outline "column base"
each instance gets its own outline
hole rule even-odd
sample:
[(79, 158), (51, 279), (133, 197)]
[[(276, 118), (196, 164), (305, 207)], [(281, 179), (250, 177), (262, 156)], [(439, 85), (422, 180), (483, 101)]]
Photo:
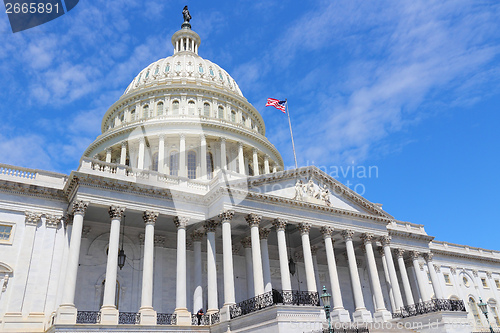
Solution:
[(117, 310), (115, 306), (102, 306), (101, 310), (100, 311), (101, 315), (100, 324), (105, 325), (118, 325), (119, 317), (119, 313), (118, 308)]
[(176, 325), (181, 326), (191, 326), (191, 313), (185, 308), (179, 308), (174, 310), (174, 314), (176, 314), (176, 321), (177, 321)]
[(139, 309), (140, 319), (140, 325), (156, 325), (157, 323), (157, 312), (151, 307), (144, 307), (146, 308), (141, 308)]
[(351, 321), (350, 316), (348, 311), (344, 309), (335, 309), (331, 311), (331, 316), (330, 314), (331, 321), (336, 322), (346, 323)]
[(392, 319), (392, 315), (389, 311), (384, 309), (385, 310), (380, 310), (375, 312), (373, 316), (374, 321), (377, 322), (386, 322)]
[(369, 311), (365, 309), (358, 309), (360, 310), (356, 310), (353, 314), (353, 321), (357, 323), (368, 323), (373, 322), (373, 319), (371, 315), (370, 311)]
[(224, 305), (220, 310), (220, 322), (225, 322), (230, 321), (230, 308), (232, 304), (227, 304), (229, 305)]
[(61, 325), (68, 324), (72, 325), (76, 324), (77, 314), (77, 308), (72, 304), (61, 304), (57, 310), (56, 312), (55, 323)]

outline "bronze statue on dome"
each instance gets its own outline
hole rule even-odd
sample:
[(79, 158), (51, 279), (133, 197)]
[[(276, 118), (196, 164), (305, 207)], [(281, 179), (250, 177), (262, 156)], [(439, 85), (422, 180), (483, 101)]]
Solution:
[(184, 23), (185, 22), (190, 22), (191, 18), (192, 18), (189, 12), (188, 7), (187, 5), (186, 5), (183, 10)]

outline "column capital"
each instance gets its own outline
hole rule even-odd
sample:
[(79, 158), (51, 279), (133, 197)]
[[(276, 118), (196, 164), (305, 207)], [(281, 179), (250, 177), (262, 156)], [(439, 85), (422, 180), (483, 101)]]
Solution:
[(121, 142), (121, 146), (122, 148), (126, 148), (128, 144), (126, 140), (125, 140)]
[(36, 226), (42, 215), (42, 214), (43, 213), (26, 211), (25, 214), (25, 223), (28, 225), (34, 225)]
[(143, 136), (138, 139), (139, 143), (145, 144), (143, 143), (145, 143), (145, 137)]
[(300, 231), (301, 235), (306, 234), (308, 234), (312, 225), (309, 223), (299, 223), (297, 227)]
[(377, 249), (379, 254), (383, 257), (385, 256), (384, 248), (382, 247), (380, 247)]
[(158, 135), (159, 140), (164, 140), (165, 138), (165, 134), (162, 133)]
[(379, 237), (379, 241), (381, 242), (383, 246), (389, 246), (391, 241), (392, 237), (388, 235), (384, 235), (384, 236)]
[(238, 144), (238, 148), (243, 148), (243, 142), (240, 141), (236, 144)]
[(244, 248), (251, 248), (251, 237), (248, 236), (244, 238), (241, 241), (241, 243)]
[(409, 254), (411, 259), (414, 260), (418, 260), (420, 256), (420, 252), (418, 251), (410, 251)]
[(366, 243), (371, 243), (375, 236), (373, 235), (375, 234), (369, 233), (363, 233), (361, 236), (361, 238), (363, 242), (364, 245), (368, 244)]
[(58, 228), (57, 227), (59, 223), (62, 218), (62, 216), (58, 216), (47, 214), (46, 215), (46, 222), (45, 220), (46, 227), (54, 228)]
[(252, 151), (255, 155), (256, 154), (258, 153), (258, 149), (254, 147), (253, 149), (252, 147)]
[(107, 149), (106, 147), (106, 153), (112, 153), (112, 147), (108, 147)]
[[(491, 279), (492, 277), (492, 272), (490, 271), (486, 271), (486, 274), (487, 278)], [(452, 268), (456, 270), (454, 267), (450, 267), (450, 271)]]
[(317, 254), (318, 248), (318, 246), (314, 246), (316, 245), (312, 246), (311, 247), (311, 253), (313, 256)]
[(219, 218), (220, 218), (222, 223), (226, 222), (230, 222), (234, 216), (234, 211), (232, 210), (224, 210), (219, 214)]
[(320, 228), (320, 231), (323, 236), (324, 239), (329, 238), (331, 238), (332, 234), (335, 228), (331, 227), (324, 226)]
[(87, 209), (89, 204), (88, 202), (85, 202), (81, 200), (76, 200), (78, 201), (74, 201), (72, 207), (72, 214), (75, 215), (85, 215)]
[(264, 160), (267, 160), (268, 161), (270, 156), (267, 154), (264, 155)]
[(435, 264), (434, 263), (434, 268), (437, 273), (440, 273), (441, 265)]
[(428, 262), (431, 262), (433, 259), (433, 253), (431, 252), (427, 252), (429, 253), (424, 253), (423, 255), (424, 259)]
[(245, 219), (250, 227), (257, 226), (260, 224), (262, 217), (261, 215), (258, 215), (254, 213), (250, 213), (252, 214), (248, 214)]
[(221, 143), (226, 143), (227, 139), (226, 137), (221, 137), (219, 138)]
[(240, 248), (238, 246), (234, 245), (232, 247), (232, 254), (234, 255), (238, 255), (239, 253)]
[(121, 219), (124, 214), (125, 210), (125, 207), (115, 206), (117, 205), (111, 205), (108, 212), (111, 219)]
[(273, 220), (272, 224), (276, 229), (277, 231), (281, 230), (285, 230), (287, 223), (288, 225), (288, 220), (281, 218), (277, 218)]
[(206, 144), (206, 135), (205, 134), (201, 134), (200, 137), (201, 142), (204, 142), (204, 140)]
[(204, 222), (204, 226), (206, 233), (213, 232), (215, 232), (217, 227), (220, 224), (217, 221), (213, 220), (207, 220)]
[(341, 234), (344, 239), (344, 241), (352, 241), (353, 239), (354, 231), (352, 230), (343, 230)]
[(271, 230), (267, 228), (260, 228), (259, 231), (260, 239), (263, 240), (261, 239), (266, 239), (266, 241), (268, 237)]
[(159, 247), (163, 247), (165, 243), (166, 239), (166, 237), (161, 235), (155, 235), (154, 238), (154, 245)]
[(179, 136), (180, 139), (185, 139), (186, 135), (184, 133), (180, 133)]
[(395, 255), (396, 253), (397, 258), (403, 258), (404, 256), (405, 250), (400, 248), (399, 248), (395, 250)]
[(478, 277), (478, 270), (476, 269), (472, 269), (472, 272), (474, 277)]
[(159, 215), (159, 212), (149, 211), (144, 211), (143, 216), (144, 223), (146, 224), (150, 223), (154, 225)]
[(174, 216), (173, 221), (177, 228), (186, 228), (187, 225), (190, 219), (189, 217), (181, 216)]
[(192, 232), (190, 236), (193, 242), (201, 242), (204, 236), (204, 233), (201, 231), (196, 230)]
[[(450, 266), (450, 270), (451, 274), (456, 275), (456, 266)], [(490, 274), (491, 276), (491, 271)]]

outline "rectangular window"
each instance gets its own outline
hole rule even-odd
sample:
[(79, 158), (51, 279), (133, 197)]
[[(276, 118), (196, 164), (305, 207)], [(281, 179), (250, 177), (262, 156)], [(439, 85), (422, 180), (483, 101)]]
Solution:
[(448, 285), (451, 285), (452, 284), (450, 278), (449, 274), (444, 274), (445, 283)]
[(488, 287), (487, 283), (486, 278), (481, 278), (481, 281), (484, 288), (488, 288)]
[(500, 289), (500, 280), (496, 279), (495, 282), (497, 289)]
[(11, 241), (12, 229), (12, 225), (10, 225), (0, 224), (0, 243), (10, 243)]

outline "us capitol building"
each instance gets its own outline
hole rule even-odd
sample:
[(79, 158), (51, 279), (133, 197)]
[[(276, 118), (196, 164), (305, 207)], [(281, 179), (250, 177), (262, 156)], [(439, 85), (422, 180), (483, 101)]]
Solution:
[[(500, 252), (437, 241), (425, 232), (423, 225), (400, 221), (315, 167), (285, 170), (279, 151), (268, 141), (262, 116), (245, 98), (234, 79), (220, 66), (199, 56), (200, 36), (191, 29), (189, 12), (185, 9), (183, 27), (172, 36), (174, 55), (154, 62), (142, 70), (105, 114), (101, 126), (102, 134), (85, 150), (77, 170), (68, 175), (0, 164), (0, 332), (278, 332), (297, 333), (316, 331), (328, 326), (321, 296), (324, 285), (331, 295), (330, 319), (332, 327), (356, 323), (372, 332), (472, 332), (500, 326), (498, 306), (500, 302)], [(481, 309), (487, 309), (488, 320)]]

